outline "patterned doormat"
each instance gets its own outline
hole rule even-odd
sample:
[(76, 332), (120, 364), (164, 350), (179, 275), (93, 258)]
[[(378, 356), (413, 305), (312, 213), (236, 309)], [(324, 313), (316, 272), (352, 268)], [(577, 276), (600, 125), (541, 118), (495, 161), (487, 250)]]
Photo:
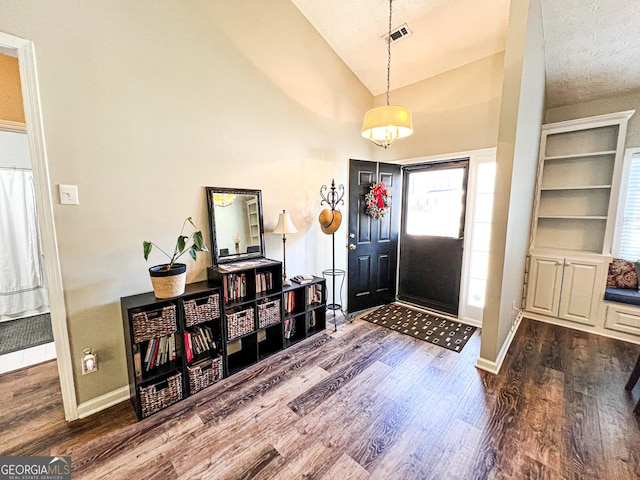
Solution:
[(49, 312), (48, 314), (37, 315), (4, 322), (0, 322), (0, 355), (51, 342), (53, 341), (53, 337), (50, 316)]
[(373, 324), (382, 326), (414, 337), (459, 353), (477, 328), (459, 322), (439, 317), (437, 315), (410, 309), (400, 305), (390, 304), (381, 307), (361, 318)]

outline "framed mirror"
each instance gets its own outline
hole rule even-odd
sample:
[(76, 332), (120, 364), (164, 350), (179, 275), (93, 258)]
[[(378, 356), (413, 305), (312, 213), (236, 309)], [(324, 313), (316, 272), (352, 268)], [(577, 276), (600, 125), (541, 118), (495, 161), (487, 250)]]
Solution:
[(205, 187), (208, 207), (210, 232), (211, 232), (211, 251), (213, 265), (264, 256), (264, 235), (261, 190), (252, 190), (232, 188)]

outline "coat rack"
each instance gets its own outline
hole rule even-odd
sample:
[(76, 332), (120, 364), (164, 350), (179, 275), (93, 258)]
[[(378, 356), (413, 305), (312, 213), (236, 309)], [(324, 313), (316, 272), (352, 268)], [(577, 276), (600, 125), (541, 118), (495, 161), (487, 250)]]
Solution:
[[(341, 293), (344, 283), (344, 279), (346, 274), (346, 270), (340, 270), (335, 268), (335, 230), (332, 234), (332, 268), (329, 270), (323, 270), (323, 275), (332, 276), (332, 303), (328, 303), (326, 308), (333, 311), (333, 315), (334, 331), (337, 331), (336, 310), (340, 310), (344, 314), (341, 304), (336, 303), (336, 277), (342, 277), (340, 289)], [(336, 189), (334, 178), (332, 180), (330, 188), (323, 184), (320, 190), (321, 201), (319, 205), (327, 204), (331, 209), (332, 216), (338, 204), (344, 205), (344, 196), (345, 190), (343, 185), (339, 185)], [(342, 292), (341, 294), (341, 303), (342, 301)]]

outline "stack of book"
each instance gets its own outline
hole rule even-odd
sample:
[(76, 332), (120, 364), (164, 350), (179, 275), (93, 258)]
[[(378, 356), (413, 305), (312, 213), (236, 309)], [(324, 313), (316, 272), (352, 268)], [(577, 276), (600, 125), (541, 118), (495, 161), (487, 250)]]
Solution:
[(191, 331), (184, 332), (185, 349), (187, 362), (192, 361), (195, 356), (205, 352), (215, 350), (216, 346), (210, 326), (197, 326)]
[(314, 279), (313, 275), (296, 275), (291, 279), (295, 282), (301, 284), (311, 283)]
[(145, 371), (149, 371), (158, 366), (176, 359), (176, 345), (175, 334), (171, 334), (170, 336), (155, 338), (149, 341), (144, 361), (144, 367)]
[(224, 296), (225, 302), (242, 298), (246, 296), (246, 277), (244, 273), (240, 274), (230, 274), (225, 276), (225, 281), (223, 282), (224, 292)]

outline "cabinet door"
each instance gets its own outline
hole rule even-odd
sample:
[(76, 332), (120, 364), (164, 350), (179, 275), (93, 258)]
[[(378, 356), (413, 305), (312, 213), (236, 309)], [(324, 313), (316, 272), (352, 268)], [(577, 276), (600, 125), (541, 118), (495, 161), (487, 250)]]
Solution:
[(550, 316), (558, 316), (564, 259), (560, 257), (543, 257), (532, 255), (529, 273), (529, 278), (527, 292), (526, 309), (529, 311)]
[(595, 325), (595, 316), (600, 299), (598, 297), (598, 282), (601, 276), (603, 265), (602, 263), (594, 261), (575, 260), (568, 258), (565, 261), (564, 272), (562, 282), (562, 291), (559, 310), (559, 317), (563, 319), (577, 322), (589, 325)]

